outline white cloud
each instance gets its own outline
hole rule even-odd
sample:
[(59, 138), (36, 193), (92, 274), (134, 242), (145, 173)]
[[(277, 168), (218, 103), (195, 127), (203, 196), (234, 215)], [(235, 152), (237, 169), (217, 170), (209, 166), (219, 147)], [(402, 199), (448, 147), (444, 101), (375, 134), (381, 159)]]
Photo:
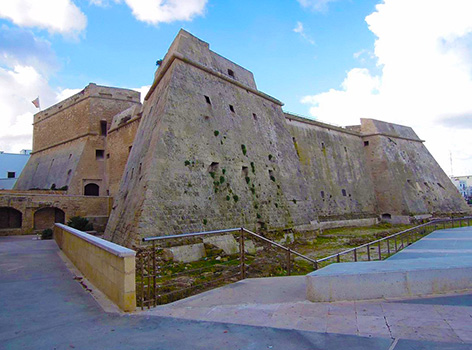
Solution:
[(349, 71), (340, 89), (332, 89), (326, 92), (303, 98), (302, 102), (312, 104), (310, 114), (321, 119), (344, 125), (358, 124), (360, 117), (373, 118), (412, 126), (420, 137), (427, 140), (427, 147), (446, 171), (450, 173), (449, 149), (452, 153), (455, 164), (453, 172), (472, 174), (472, 139), (469, 134), (472, 129), (472, 29), (470, 18), (472, 11), (472, 3), (468, 0), (432, 1), (428, 0), (385, 0), (382, 4), (378, 5), (375, 12), (365, 18), (369, 28), (377, 37), (375, 44), (375, 56), (382, 73), (375, 75), (366, 69), (355, 68)]
[(87, 21), (86, 16), (80, 10), (71, 0), (4, 0), (0, 2), (0, 18), (5, 18), (12, 21), (15, 24), (22, 27), (36, 27), (47, 30), (52, 33), (59, 33), (64, 35), (75, 36), (86, 28)]
[(308, 8), (314, 11), (323, 12), (327, 11), (328, 7), (328, 3), (336, 1), (338, 0), (297, 0), (303, 8)]
[(33, 115), (37, 110), (31, 102), (35, 97), (40, 96), (41, 104), (44, 105), (51, 104), (54, 100), (55, 93), (50, 87), (46, 78), (39, 73), (36, 69), (30, 66), (25, 66), (17, 65), (11, 69), (7, 68), (0, 68), (0, 109), (2, 113), (0, 120), (0, 150), (11, 152), (17, 152), (23, 149), (31, 149), (31, 142)]
[(130, 88), (133, 90), (140, 92), (140, 96), (141, 102), (142, 104), (144, 101), (144, 99), (148, 92), (151, 86), (152, 85), (147, 85), (137, 88)]
[(314, 45), (315, 43), (313, 39), (306, 33), (303, 23), (298, 21), (296, 27), (292, 30), (296, 33), (300, 34), (300, 36), (311, 44)]
[(0, 63), (3, 63), (10, 67), (17, 65), (22, 65), (33, 66), (42, 72), (51, 72), (57, 70), (58, 66), (57, 58), (48, 41), (35, 37), (31, 31), (20, 28), (11, 28), (3, 24), (0, 28), (0, 54)]
[(203, 14), (207, 0), (124, 0), (131, 9), (134, 16), (139, 20), (150, 24), (167, 23), (175, 21), (191, 21), (195, 16)]

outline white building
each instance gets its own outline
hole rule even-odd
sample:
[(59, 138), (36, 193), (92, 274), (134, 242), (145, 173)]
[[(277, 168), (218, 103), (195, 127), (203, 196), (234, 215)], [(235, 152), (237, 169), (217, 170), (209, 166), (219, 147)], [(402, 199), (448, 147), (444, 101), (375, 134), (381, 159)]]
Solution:
[(454, 184), (457, 188), (463, 197), (470, 202), (471, 200), (472, 202), (472, 175), (468, 175), (470, 176), (451, 176), (451, 179)]
[(0, 189), (12, 189), (28, 160), (30, 156), (31, 150), (22, 150), (19, 154), (11, 153), (6, 153), (0, 150)]

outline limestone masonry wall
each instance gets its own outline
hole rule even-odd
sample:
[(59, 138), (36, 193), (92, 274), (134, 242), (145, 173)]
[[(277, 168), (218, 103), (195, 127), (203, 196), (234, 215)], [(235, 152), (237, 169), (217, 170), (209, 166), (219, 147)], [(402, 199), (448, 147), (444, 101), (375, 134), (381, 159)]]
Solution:
[(107, 133), (113, 118), (116, 114), (132, 106), (140, 105), (140, 94), (135, 91), (125, 89), (105, 87), (90, 83), (84, 90), (49, 108), (36, 114), (34, 118), (33, 151), (29, 160), (15, 186), (16, 189), (23, 190), (34, 188), (48, 189), (54, 184), (56, 188), (68, 186), (68, 194), (85, 195), (85, 186), (89, 184), (99, 185), (99, 195), (106, 195), (105, 153)]
[[(257, 90), (251, 73), (209, 50), (209, 45), (181, 30), (156, 73), (154, 82), (146, 97), (139, 126), (114, 203), (105, 235), (109, 239), (126, 246), (139, 243), (142, 237), (243, 226), (253, 229), (273, 229), (326, 227), (325, 222), (339, 223), (375, 221), (379, 214), (406, 216), (436, 212), (466, 212), (459, 194), (452, 191), (420, 193), (405, 191), (403, 183), (410, 174), (416, 182), (425, 177), (440, 184), (446, 189), (450, 188), (443, 172), (410, 128), (364, 119), (361, 126), (341, 128), (283, 113), (281, 102)], [(397, 162), (403, 151), (408, 153), (415, 164), (409, 169), (397, 170), (409, 164)], [(398, 141), (399, 149), (388, 148), (386, 144), (394, 136)], [(387, 177), (392, 182), (387, 193), (382, 186)], [(389, 202), (403, 192), (406, 198)], [(366, 142), (372, 142), (375, 147), (366, 147)], [(381, 171), (390, 171), (386, 178)], [(437, 204), (427, 204), (434, 199)]]
[[(16, 186), (16, 190), (59, 188), (67, 185), (67, 196), (44, 202), (53, 209), (38, 216), (37, 225), (44, 226), (54, 216), (59, 221), (70, 214), (107, 216), (112, 195), (114, 199), (105, 234), (106, 238), (124, 246), (139, 244), (142, 237), (243, 226), (255, 230), (313, 229), (346, 225), (361, 225), (376, 222), (379, 217), (391, 221), (408, 221), (410, 217), (469, 212), (469, 207), (411, 128), (370, 119), (362, 119), (360, 125), (341, 128), (283, 112), (280, 101), (257, 90), (252, 73), (210, 50), (207, 43), (181, 30), (155, 73), (154, 80), (142, 106), (137, 92), (91, 84), (81, 92), (35, 115), (33, 153)], [(14, 206), (19, 206), (27, 219), (25, 229), (32, 229), (32, 202), (35, 197), (18, 194), (17, 199), (0, 192), (0, 215), (9, 216), (0, 220), (0, 226), (17, 226), (20, 218)]]

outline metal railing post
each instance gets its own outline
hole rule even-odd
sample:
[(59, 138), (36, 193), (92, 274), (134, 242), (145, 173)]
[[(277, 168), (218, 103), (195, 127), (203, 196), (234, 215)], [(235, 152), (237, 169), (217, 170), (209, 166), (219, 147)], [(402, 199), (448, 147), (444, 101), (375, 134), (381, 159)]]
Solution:
[(390, 255), (390, 251), (389, 240), (388, 237), (386, 241), (387, 241), (387, 254)]
[(154, 302), (154, 306), (157, 306), (157, 293), (156, 278), (157, 274), (156, 267), (156, 252), (155, 241), (152, 241), (152, 246), (153, 252), (152, 256), (153, 262), (153, 285), (154, 297), (153, 295)]
[(353, 253), (354, 251), (354, 261), (357, 262), (357, 251), (355, 247)]
[(291, 274), (291, 261), (290, 250), (289, 248), (286, 252), (287, 256), (287, 275), (290, 276)]
[(245, 260), (245, 256), (244, 237), (244, 230), (245, 229), (241, 228), (240, 233), (240, 269), (241, 279), (245, 279), (246, 277)]
[(370, 250), (370, 246), (371, 245), (367, 244), (367, 253), (368, 261), (371, 261)]
[(381, 242), (379, 242), (378, 245), (378, 250), (379, 260), (382, 260), (381, 251)]
[(337, 258), (336, 259), (338, 264), (340, 261), (340, 256), (341, 255), (337, 254)]

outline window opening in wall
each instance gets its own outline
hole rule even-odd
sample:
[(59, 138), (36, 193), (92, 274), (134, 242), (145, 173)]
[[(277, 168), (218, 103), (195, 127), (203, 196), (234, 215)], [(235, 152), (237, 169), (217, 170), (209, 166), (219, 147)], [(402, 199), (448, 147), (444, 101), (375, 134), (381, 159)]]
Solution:
[(254, 112), (253, 114), (253, 119), (256, 120), (257, 120), (257, 116)]
[(89, 183), (91, 184), (87, 184), (84, 188), (84, 195), (87, 196), (99, 196), (99, 187), (98, 185), (94, 183)]
[(247, 177), (248, 177), (249, 173), (248, 167), (246, 166), (242, 166), (242, 176)]
[(106, 158), (109, 159), (110, 157), (110, 153), (107, 153)]
[(230, 69), (228, 69), (228, 75), (234, 78), (234, 71)]
[(209, 167), (208, 170), (210, 172), (216, 173), (218, 171), (219, 167), (219, 163), (217, 162), (212, 162)]
[(209, 96), (204, 95), (206, 102), (210, 105), (211, 105), (211, 101)]
[(130, 146), (128, 147), (129, 153), (130, 153), (132, 149), (132, 146)]
[(229, 105), (229, 107), (230, 111), (234, 113), (235, 111), (233, 105)]
[(325, 194), (324, 191), (322, 191), (320, 192), (321, 198), (325, 199), (323, 198), (325, 198)]
[(364, 141), (364, 146), (369, 146), (369, 141)]
[(104, 158), (104, 150), (96, 150), (96, 160), (103, 160)]
[(344, 151), (347, 152), (347, 147), (344, 147)]
[(100, 121), (100, 126), (101, 134), (102, 136), (106, 136), (107, 134), (107, 121)]
[(7, 178), (15, 178), (15, 172), (7, 172)]
[(346, 190), (344, 189), (342, 189), (342, 194), (343, 196), (347, 196)]
[(324, 151), (325, 148), (325, 144), (323, 143), (321, 143), (321, 146)]

